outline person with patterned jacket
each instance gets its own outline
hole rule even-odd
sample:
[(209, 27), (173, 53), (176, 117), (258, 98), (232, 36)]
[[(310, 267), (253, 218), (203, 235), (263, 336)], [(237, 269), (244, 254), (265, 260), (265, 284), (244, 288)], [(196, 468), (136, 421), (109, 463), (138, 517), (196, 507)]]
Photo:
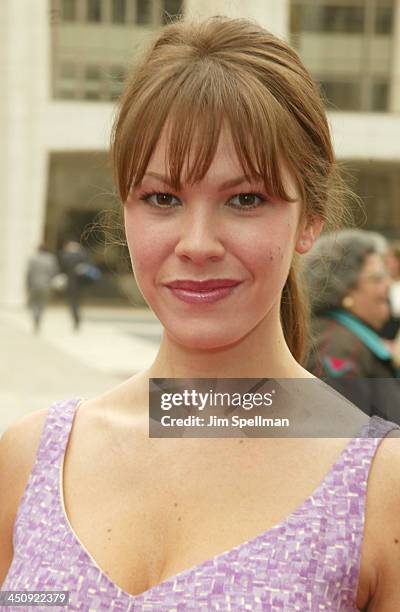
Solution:
[(390, 344), (377, 333), (390, 315), (388, 298), (390, 279), (384, 261), (385, 239), (378, 234), (356, 229), (347, 229), (335, 234), (324, 235), (317, 242), (313, 251), (305, 259), (305, 277), (309, 290), (312, 319), (312, 334), (306, 367), (317, 376), (323, 379), (368, 414), (376, 414), (400, 423), (400, 372), (394, 360)]

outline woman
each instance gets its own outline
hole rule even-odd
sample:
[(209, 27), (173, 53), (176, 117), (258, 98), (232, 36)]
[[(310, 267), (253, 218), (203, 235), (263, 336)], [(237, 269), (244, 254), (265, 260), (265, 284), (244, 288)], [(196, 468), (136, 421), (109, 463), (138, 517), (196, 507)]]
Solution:
[[(383, 337), (391, 341), (395, 340), (398, 335), (400, 328), (400, 241), (394, 241), (390, 243), (389, 248), (385, 256), (385, 260), (389, 274), (391, 279), (391, 283), (389, 292), (390, 314), (390, 318), (384, 325), (380, 332)], [(397, 345), (398, 341), (394, 344)]]
[[(371, 419), (335, 395), (335, 416), (347, 424), (347, 439), (329, 438), (329, 426), (320, 437), (185, 439), (148, 438), (149, 378), (295, 378), (305, 383), (317, 380), (300, 365), (306, 336), (304, 308), (296, 281), (297, 258), (310, 250), (325, 221), (337, 216), (341, 189), (323, 105), (313, 82), (294, 51), (253, 22), (218, 17), (196, 24), (178, 23), (167, 26), (132, 75), (121, 101), (112, 137), (117, 186), (124, 206), (126, 233), (135, 276), (145, 298), (165, 328), (158, 354), (152, 366), (101, 397), (81, 401), (67, 400), (23, 420), (6, 432), (1, 445), (1, 571), (4, 589), (69, 589), (71, 610), (354, 610), (360, 608), (394, 610), (400, 606), (400, 590), (397, 579), (400, 452), (392, 423)], [(322, 403), (291, 402), (286, 411), (298, 423), (326, 414), (333, 393), (323, 384)], [(363, 520), (368, 478), (367, 523)]]
[(327, 377), (332, 385), (368, 414), (377, 414), (400, 423), (400, 380), (395, 380), (400, 374), (392, 358), (392, 352), (378, 332), (390, 315), (388, 296), (390, 281), (384, 258), (386, 243), (379, 234), (362, 230), (348, 229), (335, 234), (326, 235), (320, 238), (305, 259), (305, 273), (310, 292), (313, 316), (312, 346), (306, 367), (318, 377)]

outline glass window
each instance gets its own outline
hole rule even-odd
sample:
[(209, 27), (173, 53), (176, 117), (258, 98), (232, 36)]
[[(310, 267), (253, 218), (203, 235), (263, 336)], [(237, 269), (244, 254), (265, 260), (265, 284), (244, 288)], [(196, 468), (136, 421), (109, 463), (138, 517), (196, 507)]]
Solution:
[(75, 21), (76, 17), (76, 0), (63, 0), (62, 5), (62, 17), (63, 21)]
[(377, 111), (388, 111), (388, 98), (389, 90), (387, 82), (375, 82), (372, 87), (372, 110)]
[(163, 0), (163, 23), (166, 24), (170, 22), (172, 18), (182, 14), (182, 4), (181, 0)]
[(396, 196), (393, 190), (394, 183), (392, 179), (393, 173), (389, 167), (386, 171), (382, 168), (371, 166), (367, 168), (361, 168), (357, 180), (356, 193), (362, 197), (366, 208), (369, 226), (377, 230), (382, 230), (390, 226), (393, 221), (390, 214), (391, 204)]
[(375, 23), (375, 30), (376, 34), (390, 35), (392, 32), (392, 25), (394, 16), (393, 13), (393, 7), (389, 6), (376, 6)]
[(57, 98), (67, 100), (75, 99), (76, 97), (76, 91), (71, 89), (65, 88), (61, 85), (60, 85), (58, 89), (58, 93)]
[(101, 0), (87, 0), (87, 21), (92, 22), (100, 22), (101, 20)]
[(75, 79), (76, 77), (76, 67), (74, 64), (68, 63), (62, 63), (60, 69), (60, 77), (63, 79)]
[(126, 0), (112, 0), (112, 22), (115, 23), (121, 24), (125, 23), (126, 19)]
[(346, 111), (353, 111), (361, 109), (361, 83), (355, 80), (351, 81), (341, 81), (337, 80), (333, 81), (323, 80), (320, 83), (327, 105), (331, 110)]
[(333, 110), (354, 111), (387, 111), (389, 104), (390, 59), (392, 39), (395, 1), (389, 0), (291, 0), (291, 42), (299, 51), (305, 64), (309, 66), (314, 76), (320, 81), (327, 105)]
[(126, 69), (122, 66), (116, 65), (112, 65), (109, 70), (109, 86), (110, 98), (114, 99), (118, 98), (121, 93), (123, 85), (124, 80), (126, 75)]
[(63, 63), (60, 65), (58, 82), (57, 84), (58, 96), (64, 99), (72, 99), (76, 97), (77, 87), (77, 73), (76, 66), (71, 63)]
[(363, 32), (364, 26), (365, 8), (362, 6), (309, 5), (311, 4), (295, 4), (292, 8), (291, 20), (292, 30), (295, 34), (300, 31), (307, 32), (326, 32), (349, 33), (358, 33)]
[(87, 66), (85, 70), (85, 93), (84, 98), (91, 100), (96, 100), (100, 98), (101, 90), (101, 74), (99, 66)]
[(136, 0), (136, 20), (137, 24), (145, 25), (147, 24), (151, 24), (152, 20), (152, 9), (151, 0)]

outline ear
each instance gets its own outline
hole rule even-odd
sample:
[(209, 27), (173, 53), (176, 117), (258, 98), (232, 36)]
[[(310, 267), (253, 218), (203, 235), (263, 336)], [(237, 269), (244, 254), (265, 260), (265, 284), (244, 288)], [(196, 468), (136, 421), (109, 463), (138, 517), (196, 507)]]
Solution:
[(312, 247), (315, 241), (320, 234), (323, 228), (324, 224), (324, 220), (319, 216), (307, 217), (300, 228), (296, 241), (295, 250), (297, 253), (302, 254), (307, 253)]

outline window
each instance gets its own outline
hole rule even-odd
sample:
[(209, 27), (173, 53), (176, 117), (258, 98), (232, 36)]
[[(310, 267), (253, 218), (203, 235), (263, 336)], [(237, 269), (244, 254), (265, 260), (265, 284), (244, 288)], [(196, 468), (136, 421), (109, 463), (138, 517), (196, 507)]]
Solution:
[(126, 0), (112, 0), (112, 23), (121, 24), (125, 23), (126, 19)]
[(152, 23), (152, 7), (151, 0), (136, 0), (136, 20), (137, 24), (143, 25), (147, 25)]
[(60, 65), (58, 83), (58, 94), (60, 98), (67, 99), (73, 99), (76, 97), (77, 87), (77, 70), (75, 65), (71, 63), (64, 63)]
[(63, 0), (62, 5), (62, 20), (65, 21), (75, 21), (76, 19), (76, 0)]
[(122, 66), (112, 65), (109, 70), (109, 94), (111, 99), (117, 99), (121, 93), (124, 80), (126, 75), (126, 69)]
[(392, 25), (394, 17), (393, 12), (393, 6), (376, 6), (375, 23), (375, 30), (376, 34), (390, 35), (392, 32)]
[(332, 109), (348, 111), (388, 111), (389, 99), (389, 87), (391, 76), (391, 57), (393, 53), (393, 38), (394, 0), (291, 0), (291, 42), (298, 50), (304, 62), (315, 78), (321, 82), (327, 105)]
[(85, 93), (84, 98), (91, 100), (98, 100), (101, 96), (101, 77), (100, 68), (97, 66), (87, 66), (85, 70)]
[(389, 88), (387, 82), (374, 82), (372, 88), (372, 110), (377, 111), (386, 111), (388, 108), (388, 98)]
[(96, 22), (96, 23), (101, 21), (101, 0), (87, 0), (87, 21), (92, 22)]
[(348, 33), (358, 33), (363, 32), (364, 28), (365, 10), (364, 6), (337, 6), (333, 5), (327, 6), (323, 5), (297, 4), (293, 4), (291, 18), (292, 26), (292, 30), (296, 33), (300, 31), (305, 32), (325, 32)]
[(375, 21), (375, 34), (391, 35), (392, 31), (394, 12), (393, 0), (364, 0), (353, 6), (349, 6), (334, 0), (317, 0), (313, 3), (308, 0), (292, 0), (291, 13), (291, 33), (307, 32), (363, 33), (366, 25), (367, 12), (372, 11)]
[(326, 103), (332, 110), (347, 111), (354, 111), (360, 109), (361, 101), (361, 83), (354, 80), (350, 81), (322, 80), (320, 82), (323, 93), (326, 99)]
[(382, 231), (394, 226), (396, 220), (393, 216), (392, 209), (392, 203), (396, 201), (395, 183), (396, 179), (395, 174), (398, 170), (395, 166), (384, 168), (377, 164), (371, 166), (367, 166), (361, 165), (359, 171), (356, 175), (357, 183), (355, 187), (356, 193), (362, 197), (366, 209), (369, 228)]
[(163, 0), (163, 23), (166, 24), (170, 23), (171, 19), (181, 14), (182, 12), (182, 4), (181, 0)]

